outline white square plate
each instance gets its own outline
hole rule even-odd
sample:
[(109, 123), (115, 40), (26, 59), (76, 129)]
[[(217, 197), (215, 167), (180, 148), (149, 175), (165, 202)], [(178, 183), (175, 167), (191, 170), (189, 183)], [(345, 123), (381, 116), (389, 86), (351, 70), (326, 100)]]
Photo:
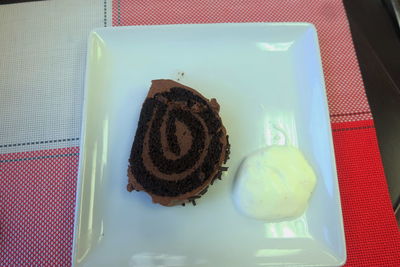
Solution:
[[(240, 266), (276, 265), (337, 266), (345, 263), (346, 253), (340, 201), (326, 97), (317, 36), (313, 25), (305, 23), (250, 23), (239, 24), (174, 25), (103, 28), (95, 30), (90, 34), (88, 45), (86, 83), (78, 185), (73, 257), (73, 265), (78, 266)], [(230, 136), (231, 146), (231, 157), (227, 164), (230, 168), (221, 181), (217, 181), (195, 206), (164, 207), (153, 204), (146, 194), (126, 191), (128, 160), (142, 104), (153, 79), (173, 79), (198, 90), (208, 98), (216, 98), (221, 105), (221, 116)], [(269, 223), (244, 217), (235, 208), (231, 193), (236, 170), (245, 156), (262, 147), (283, 142), (276, 125), (285, 130), (290, 143), (300, 149), (314, 168), (319, 180), (305, 213), (295, 220), (276, 223)]]

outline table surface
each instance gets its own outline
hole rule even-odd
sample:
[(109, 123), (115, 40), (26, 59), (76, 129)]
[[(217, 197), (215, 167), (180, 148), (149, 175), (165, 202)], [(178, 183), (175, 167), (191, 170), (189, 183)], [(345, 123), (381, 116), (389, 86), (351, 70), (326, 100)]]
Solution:
[[(155, 1), (113, 0), (53, 0), (4, 5), (0, 5), (0, 33), (6, 33), (0, 44), (8, 49), (0, 51), (0, 191), (0, 265), (68, 265), (71, 256), (76, 180), (79, 154), (81, 107), (85, 67), (86, 39), (90, 30), (97, 27), (152, 24), (306, 21), (316, 25), (320, 42), (329, 103), (341, 195), (348, 256), (348, 266), (356, 266), (372, 262), (376, 266), (387, 265), (400, 266), (400, 237), (392, 212), (392, 206), (399, 206), (399, 184), (400, 170), (395, 161), (400, 157), (399, 79), (399, 42), (394, 25), (380, 0), (344, 0), (353, 39), (354, 47), (341, 0), (295, 1), (227, 0), (175, 0)], [(0, 3), (21, 2), (25, 0), (7, 0)], [(385, 167), (387, 183), (382, 168), (381, 159)], [(379, 139), (380, 156), (377, 144), (375, 130)], [(363, 80), (354, 51), (355, 46)], [(372, 120), (367, 98), (376, 123)], [(390, 204), (387, 187), (391, 196)]]
[(397, 163), (400, 156), (400, 46), (400, 38), (398, 26), (394, 23), (382, 1), (346, 0), (344, 2), (348, 17), (359, 62), (362, 73), (366, 91), (375, 123), (379, 145), (388, 185), (393, 207), (396, 209), (400, 204), (400, 164)]

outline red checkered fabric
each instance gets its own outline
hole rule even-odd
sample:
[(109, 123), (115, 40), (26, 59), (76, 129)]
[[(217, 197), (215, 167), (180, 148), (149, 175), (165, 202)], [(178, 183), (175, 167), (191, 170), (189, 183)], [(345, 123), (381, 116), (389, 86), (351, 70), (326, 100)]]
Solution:
[(400, 266), (400, 233), (393, 212), (382, 165), (373, 122), (372, 120), (364, 121), (337, 123), (332, 124), (333, 136), (341, 196), (347, 251), (347, 266)]
[(70, 266), (74, 216), (76, 182), (78, 163), (78, 156), (79, 148), (73, 148), (57, 149), (0, 155), (0, 266)]

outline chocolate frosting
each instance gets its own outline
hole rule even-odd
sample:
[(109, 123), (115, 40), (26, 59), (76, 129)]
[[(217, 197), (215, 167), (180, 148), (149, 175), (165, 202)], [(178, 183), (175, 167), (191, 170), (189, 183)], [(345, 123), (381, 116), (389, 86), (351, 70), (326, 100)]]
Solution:
[(221, 166), (228, 158), (230, 147), (225, 129), (218, 114), (220, 107), (215, 99), (208, 100), (194, 89), (171, 80), (154, 80), (142, 108), (129, 162), (128, 175), (129, 179), (128, 190), (146, 191), (152, 198), (153, 202), (166, 206), (171, 206), (191, 201), (195, 205), (195, 200), (205, 193), (210, 183), (221, 176), (221, 172), (227, 168)]

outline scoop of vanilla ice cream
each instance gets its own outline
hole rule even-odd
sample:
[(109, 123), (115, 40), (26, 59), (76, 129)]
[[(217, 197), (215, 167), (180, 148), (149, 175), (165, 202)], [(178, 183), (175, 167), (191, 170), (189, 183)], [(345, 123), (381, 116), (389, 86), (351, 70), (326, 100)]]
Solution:
[(234, 200), (237, 207), (241, 212), (250, 217), (257, 219), (268, 221), (279, 221), (292, 219), (299, 216), (304, 213), (311, 195), (316, 185), (316, 176), (312, 168), (298, 149), (292, 146), (272, 146), (265, 149), (260, 150), (245, 158), (238, 170), (234, 190)]

